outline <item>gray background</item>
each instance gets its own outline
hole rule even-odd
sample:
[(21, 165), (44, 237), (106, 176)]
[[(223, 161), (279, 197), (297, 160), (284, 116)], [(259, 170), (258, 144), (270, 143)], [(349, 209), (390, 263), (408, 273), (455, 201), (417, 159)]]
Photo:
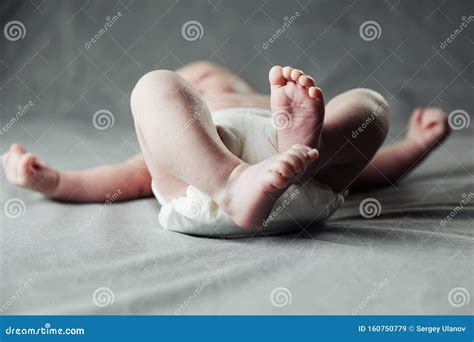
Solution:
[[(0, 236), (1, 272), (0, 304), (4, 313), (172, 313), (192, 295), (199, 284), (209, 278), (209, 285), (182, 310), (183, 314), (285, 313), (290, 314), (350, 314), (385, 278), (390, 281), (363, 308), (359, 314), (472, 314), (472, 302), (459, 308), (449, 305), (448, 292), (458, 286), (473, 294), (472, 257), (472, 203), (463, 208), (446, 228), (439, 222), (459, 204), (462, 195), (473, 191), (473, 129), (472, 125), (456, 132), (429, 160), (402, 184), (375, 192), (351, 195), (343, 208), (324, 227), (306, 227), (298, 234), (280, 237), (233, 240), (201, 239), (164, 231), (157, 223), (159, 206), (153, 198), (110, 206), (88, 227), (85, 222), (102, 206), (98, 205), (73, 205), (47, 201), (38, 195), (8, 185), (2, 173), (0, 203), (18, 197), (26, 204), (24, 215), (14, 220), (2, 214)], [(252, 83), (259, 91), (268, 92), (267, 72), (272, 65), (293, 65), (314, 76), (329, 98), (349, 88), (366, 87), (379, 91), (389, 101), (392, 113), (388, 143), (402, 135), (409, 115), (415, 106), (441, 105), (447, 113), (460, 108), (473, 116), (474, 47), (473, 23), (443, 51), (439, 45), (460, 25), (462, 16), (474, 15), (473, 1), (179, 1), (11, 1), (0, 3), (1, 28), (10, 20), (20, 20), (26, 27), (26, 37), (13, 42), (0, 35), (0, 124), (5, 125), (15, 114), (17, 106), (33, 101), (34, 105), (1, 139), (1, 150), (18, 141), (56, 168), (78, 168), (121, 161), (139, 151), (129, 110), (129, 96), (137, 79), (147, 71), (158, 68), (174, 69), (199, 58), (224, 64)], [(362, 218), (357, 210), (361, 199), (374, 196), (382, 204), (381, 216), (371, 220)], [(92, 115), (101, 108), (113, 112), (115, 126), (101, 132), (92, 125)], [(370, 19), (378, 22), (382, 30), (379, 40), (363, 41), (359, 34), (359, 26)], [(195, 41), (184, 40), (180, 28), (189, 20), (197, 20), (203, 25), (203, 37)], [(91, 301), (94, 290), (105, 285), (114, 293), (114, 303), (101, 309)], [(282, 308), (272, 305), (269, 294), (277, 287), (287, 287), (291, 293), (292, 303)], [(267, 50), (261, 46), (296, 10), (302, 14)], [(123, 16), (89, 50), (83, 47), (118, 10)]]

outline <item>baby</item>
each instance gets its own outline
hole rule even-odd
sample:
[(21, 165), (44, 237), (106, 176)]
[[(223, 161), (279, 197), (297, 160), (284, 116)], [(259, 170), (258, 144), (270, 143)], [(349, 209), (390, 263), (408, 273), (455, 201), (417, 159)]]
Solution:
[[(158, 70), (147, 73), (138, 82), (131, 95), (131, 106), (141, 153), (120, 164), (76, 171), (59, 171), (50, 167), (20, 145), (14, 143), (1, 159), (9, 182), (39, 192), (52, 199), (77, 202), (102, 202), (107, 200), (107, 195), (121, 189), (119, 200), (128, 200), (150, 196), (152, 192), (151, 181), (156, 195), (164, 205), (188, 196), (191, 187), (207, 197), (241, 229), (252, 232), (262, 227), (278, 200), (290, 186), (316, 185), (339, 195), (350, 189), (366, 189), (393, 184), (403, 178), (449, 135), (449, 127), (444, 113), (438, 108), (418, 108), (412, 114), (405, 138), (394, 144), (380, 149), (388, 130), (388, 104), (379, 93), (366, 89), (354, 89), (338, 95), (326, 104), (322, 92), (313, 78), (294, 68), (275, 66), (269, 71), (271, 96), (259, 94), (246, 82), (225, 68), (204, 62), (195, 62), (176, 71)], [(265, 117), (274, 129), (266, 133), (257, 131), (254, 146), (259, 149), (258, 137), (262, 135), (261, 144), (274, 144), (272, 153), (249, 159), (245, 154), (254, 155), (252, 149), (242, 154), (242, 145), (252, 137), (239, 136), (239, 129), (226, 122), (246, 120), (250, 118)], [(215, 123), (219, 115), (227, 118), (224, 124)]]

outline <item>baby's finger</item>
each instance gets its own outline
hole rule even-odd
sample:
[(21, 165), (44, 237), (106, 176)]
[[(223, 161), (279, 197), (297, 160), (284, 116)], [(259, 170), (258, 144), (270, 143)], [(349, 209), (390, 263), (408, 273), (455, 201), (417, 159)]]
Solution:
[(14, 143), (16, 144), (12, 144), (10, 148), (10, 151), (20, 154), (24, 154), (26, 151), (26, 150), (22, 145), (18, 144)]
[(2, 154), (2, 163), (5, 168), (7, 164), (10, 156), (10, 153), (8, 152), (6, 152)]
[(33, 164), (35, 161), (37, 157), (33, 154), (28, 152), (21, 156), (18, 162), (16, 170), (17, 170), (18, 179), (23, 185), (23, 183), (27, 183), (34, 172)]

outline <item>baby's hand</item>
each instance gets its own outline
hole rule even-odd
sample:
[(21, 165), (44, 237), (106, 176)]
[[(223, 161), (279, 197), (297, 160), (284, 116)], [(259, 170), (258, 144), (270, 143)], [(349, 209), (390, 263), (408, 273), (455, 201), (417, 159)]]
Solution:
[(440, 143), (449, 135), (450, 131), (446, 115), (441, 109), (433, 107), (429, 107), (427, 108), (417, 108), (413, 113), (408, 126), (407, 138), (424, 148), (428, 148), (433, 147), (436, 143)]
[(7, 152), (2, 155), (2, 161), (6, 176), (9, 182), (18, 186), (24, 187), (48, 195), (53, 193), (57, 187), (59, 180), (59, 173), (55, 170), (51, 168), (41, 161), (33, 154), (28, 152), (20, 144), (13, 144)]

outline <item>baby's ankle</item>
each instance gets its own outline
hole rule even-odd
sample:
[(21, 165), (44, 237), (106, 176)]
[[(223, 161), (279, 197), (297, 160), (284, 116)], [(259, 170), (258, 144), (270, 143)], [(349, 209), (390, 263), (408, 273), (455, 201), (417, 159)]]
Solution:
[(214, 193), (210, 194), (211, 198), (225, 211), (228, 212), (231, 208), (232, 196), (233, 192), (233, 188), (237, 180), (242, 173), (249, 165), (245, 163), (240, 163), (233, 167), (230, 171), (223, 185), (220, 186)]

